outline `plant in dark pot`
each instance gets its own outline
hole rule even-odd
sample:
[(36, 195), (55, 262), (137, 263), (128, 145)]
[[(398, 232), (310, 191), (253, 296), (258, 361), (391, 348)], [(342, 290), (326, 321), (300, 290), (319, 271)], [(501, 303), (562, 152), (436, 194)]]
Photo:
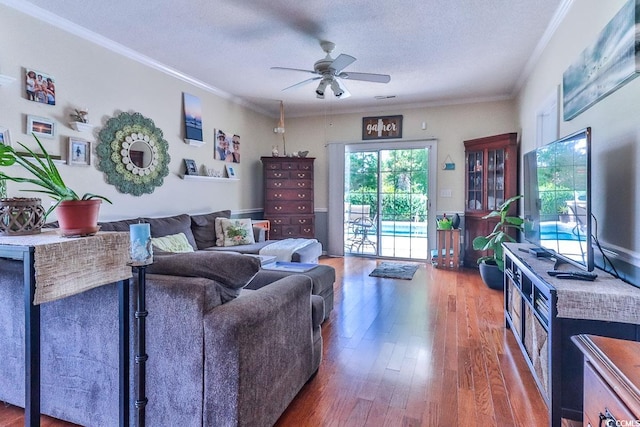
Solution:
[(516, 202), (524, 196), (518, 195), (505, 201), (498, 209), (488, 214), (482, 218), (488, 220), (494, 219), (498, 220), (493, 230), (489, 235), (476, 237), (473, 241), (473, 250), (489, 251), (487, 255), (478, 258), (478, 262), (481, 276), (486, 285), (493, 289), (503, 289), (504, 277), (503, 279), (504, 264), (502, 244), (506, 242), (513, 242), (517, 241), (509, 234), (510, 230), (522, 231), (523, 219), (517, 216), (513, 216), (509, 215), (512, 204)]
[[(61, 234), (65, 236), (79, 236), (93, 234), (98, 230), (97, 224), (99, 209), (102, 200), (111, 203), (107, 198), (87, 192), (81, 197), (73, 190), (65, 184), (52, 158), (35, 135), (34, 136), (42, 154), (38, 155), (24, 144), (18, 143), (26, 152), (20, 153), (10, 146), (0, 145), (0, 178), (20, 183), (30, 183), (40, 189), (28, 190), (45, 194), (52, 198), (55, 202), (45, 213), (46, 218), (55, 208)], [(25, 177), (10, 175), (1, 168), (13, 165), (20, 165), (34, 177)]]

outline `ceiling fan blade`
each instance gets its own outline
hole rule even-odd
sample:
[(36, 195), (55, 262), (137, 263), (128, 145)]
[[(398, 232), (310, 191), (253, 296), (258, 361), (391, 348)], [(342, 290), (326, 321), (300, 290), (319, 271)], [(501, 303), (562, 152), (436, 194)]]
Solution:
[(338, 75), (338, 77), (350, 80), (356, 80), (373, 82), (384, 83), (388, 83), (390, 80), (390, 76), (383, 74), (366, 73), (352, 72), (343, 72)]
[(316, 71), (312, 70), (301, 69), (284, 67), (271, 67), (272, 70), (282, 70), (297, 71), (309, 73), (314, 74), (318, 74)]
[(320, 76), (317, 77), (313, 77), (300, 82), (285, 88), (281, 90), (283, 91), (288, 90), (297, 87), (302, 86), (316, 80), (323, 78)]
[(340, 73), (346, 67), (356, 61), (356, 58), (349, 55), (344, 54), (340, 54), (331, 64), (329, 68), (335, 71), (336, 74)]

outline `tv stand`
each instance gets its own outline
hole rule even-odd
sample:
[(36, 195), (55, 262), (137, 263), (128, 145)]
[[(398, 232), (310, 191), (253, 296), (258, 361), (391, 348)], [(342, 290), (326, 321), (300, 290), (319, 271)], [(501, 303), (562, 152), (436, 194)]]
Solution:
[(549, 411), (550, 427), (560, 427), (562, 418), (582, 421), (583, 399), (583, 371), (582, 354), (571, 341), (571, 335), (591, 334), (640, 342), (640, 313), (637, 309), (640, 304), (640, 289), (604, 272), (599, 272), (597, 279), (591, 282), (551, 277), (547, 273), (550, 265), (548, 260), (529, 253), (530, 244), (518, 243), (505, 243), (504, 248), (505, 261), (504, 286), (505, 324), (513, 333)]

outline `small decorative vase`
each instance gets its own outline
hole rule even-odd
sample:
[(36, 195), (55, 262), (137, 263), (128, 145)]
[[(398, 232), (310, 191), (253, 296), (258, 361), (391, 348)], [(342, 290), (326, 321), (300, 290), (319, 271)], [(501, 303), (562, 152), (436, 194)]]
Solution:
[(39, 198), (2, 198), (0, 201), (0, 235), (28, 235), (40, 233), (42, 226), (44, 225), (46, 213)]
[(277, 146), (273, 146), (272, 149), (272, 156), (274, 157), (278, 157), (279, 155), (279, 151)]

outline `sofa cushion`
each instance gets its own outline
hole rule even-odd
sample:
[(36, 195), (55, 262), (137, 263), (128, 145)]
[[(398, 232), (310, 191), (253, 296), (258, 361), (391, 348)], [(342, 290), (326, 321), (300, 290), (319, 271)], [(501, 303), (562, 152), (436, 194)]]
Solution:
[(165, 252), (175, 253), (194, 252), (194, 248), (190, 244), (187, 239), (183, 232), (177, 234), (151, 238), (151, 240), (153, 247)]
[(221, 229), (223, 233), (223, 246), (227, 247), (240, 245), (253, 244), (255, 243), (251, 219), (247, 218), (239, 219), (216, 218), (216, 222), (220, 224)]
[(190, 245), (195, 249), (197, 249), (197, 245), (193, 234), (191, 230), (191, 217), (187, 214), (182, 214), (177, 216), (156, 218), (144, 218), (143, 221), (149, 223), (152, 237), (161, 237), (180, 233), (184, 233)]
[(222, 218), (230, 218), (231, 214), (231, 210), (224, 210), (206, 214), (194, 215), (191, 216), (191, 227), (198, 249), (203, 249), (217, 245), (216, 244), (216, 236), (215, 219), (219, 217)]
[(255, 257), (246, 256), (236, 253), (204, 251), (197, 251), (190, 253), (165, 254), (154, 257), (154, 263), (147, 267), (147, 272), (153, 274), (162, 274), (175, 276), (196, 277), (201, 277), (213, 280), (220, 285), (221, 297), (223, 304), (237, 297), (243, 287), (247, 285), (260, 269), (260, 261)]
[(136, 224), (142, 222), (147, 222), (140, 218), (134, 218), (132, 219), (127, 219), (115, 221), (107, 222), (99, 222), (100, 230), (103, 231), (108, 231), (129, 232), (130, 230), (130, 224)]

